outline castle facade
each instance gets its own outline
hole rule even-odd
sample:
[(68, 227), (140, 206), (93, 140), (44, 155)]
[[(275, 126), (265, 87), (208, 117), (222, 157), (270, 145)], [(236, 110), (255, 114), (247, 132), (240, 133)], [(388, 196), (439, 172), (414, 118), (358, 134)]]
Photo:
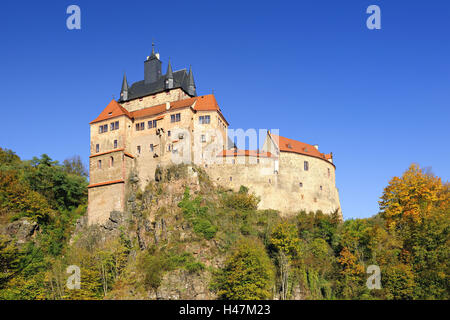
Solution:
[(154, 179), (156, 167), (182, 163), (193, 163), (203, 167), (215, 183), (234, 189), (244, 185), (261, 198), (259, 209), (275, 209), (286, 215), (302, 210), (329, 213), (340, 209), (338, 190), (335, 185), (335, 167), (331, 154), (322, 154), (317, 146), (286, 138), (269, 131), (265, 132), (264, 145), (254, 150), (239, 150), (229, 137), (229, 125), (213, 95), (197, 96), (192, 69), (173, 71), (169, 60), (165, 75), (161, 73), (162, 62), (153, 48), (151, 55), (144, 61), (144, 79), (129, 86), (125, 74), (119, 99), (111, 101), (95, 120), (90, 123), (90, 175), (88, 213), (88, 224), (103, 224), (108, 220), (111, 211), (124, 211), (130, 176), (134, 174), (141, 188)]

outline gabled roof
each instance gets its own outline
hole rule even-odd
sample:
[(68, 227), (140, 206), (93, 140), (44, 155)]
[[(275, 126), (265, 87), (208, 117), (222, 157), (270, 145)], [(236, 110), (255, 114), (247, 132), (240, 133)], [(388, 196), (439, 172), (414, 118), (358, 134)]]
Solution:
[(289, 152), (301, 154), (310, 156), (322, 159), (328, 161), (328, 159), (331, 159), (331, 154), (327, 155), (320, 152), (312, 145), (295, 140), (276, 135), (269, 132), (268, 133), (281, 152)]
[(115, 100), (113, 99), (100, 114), (96, 119), (89, 123), (91, 124), (102, 121), (106, 120), (120, 116), (125, 115), (130, 118), (131, 118), (131, 116), (129, 112), (124, 108)]

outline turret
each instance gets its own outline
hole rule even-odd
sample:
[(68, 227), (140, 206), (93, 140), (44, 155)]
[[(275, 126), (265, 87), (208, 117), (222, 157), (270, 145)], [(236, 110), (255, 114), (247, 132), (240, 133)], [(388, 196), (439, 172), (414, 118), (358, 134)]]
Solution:
[(165, 89), (172, 89), (174, 85), (174, 81), (172, 67), (171, 68), (170, 58), (169, 60), (167, 70), (165, 77)]
[(128, 98), (128, 91), (129, 87), (127, 81), (126, 75), (124, 72), (123, 82), (120, 95), (120, 101), (126, 101)]
[(188, 78), (188, 94), (192, 96), (196, 96), (196, 89), (194, 80), (191, 66), (190, 66)]

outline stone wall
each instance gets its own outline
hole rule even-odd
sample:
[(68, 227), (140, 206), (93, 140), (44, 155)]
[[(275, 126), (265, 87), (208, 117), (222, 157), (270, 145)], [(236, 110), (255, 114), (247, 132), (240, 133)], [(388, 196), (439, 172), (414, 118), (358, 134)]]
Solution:
[(98, 187), (89, 188), (88, 193), (89, 202), (88, 203), (88, 224), (104, 224), (109, 218), (111, 211), (123, 211), (125, 203), (125, 183), (117, 183), (115, 184)]
[[(284, 215), (295, 213), (301, 210), (312, 211), (322, 210), (326, 215), (340, 208), (338, 192), (335, 186), (335, 169), (333, 165), (325, 160), (294, 153), (281, 152), (279, 158), (260, 158), (259, 163), (255, 163), (257, 159), (250, 157), (227, 157), (225, 163), (207, 166), (206, 170), (214, 182), (237, 191), (242, 184), (261, 198), (259, 209), (277, 209)], [(309, 171), (304, 171), (304, 161), (308, 161)], [(279, 161), (278, 175), (275, 171), (277, 161)]]
[(190, 98), (190, 96), (184, 92), (181, 88), (171, 89), (171, 90), (152, 95), (141, 98), (134, 99), (123, 103), (121, 105), (130, 112), (153, 106), (162, 104), (166, 102), (171, 102)]

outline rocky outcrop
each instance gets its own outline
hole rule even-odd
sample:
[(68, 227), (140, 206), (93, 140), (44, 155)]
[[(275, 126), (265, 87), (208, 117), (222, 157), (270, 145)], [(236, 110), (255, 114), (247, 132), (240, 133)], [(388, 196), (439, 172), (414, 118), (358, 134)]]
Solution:
[(34, 238), (36, 234), (39, 229), (39, 225), (34, 221), (32, 221), (26, 218), (22, 218), (22, 219), (12, 222), (3, 226), (1, 230), (0, 229), (0, 234), (6, 235), (12, 238), (16, 238), (18, 244), (23, 244), (29, 241)]

